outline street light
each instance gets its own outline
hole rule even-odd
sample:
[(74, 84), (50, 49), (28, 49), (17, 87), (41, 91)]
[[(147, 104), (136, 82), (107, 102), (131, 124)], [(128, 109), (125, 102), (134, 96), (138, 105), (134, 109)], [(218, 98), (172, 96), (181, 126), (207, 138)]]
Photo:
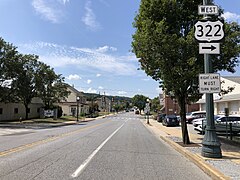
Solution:
[(149, 124), (149, 120), (150, 106), (150, 101), (147, 97), (146, 101), (147, 101), (146, 105), (145, 109), (146, 107), (147, 119), (147, 124)]
[(78, 95), (76, 99), (77, 101), (77, 123), (79, 120), (79, 115), (78, 117), (79, 113), (79, 103), (80, 97)]

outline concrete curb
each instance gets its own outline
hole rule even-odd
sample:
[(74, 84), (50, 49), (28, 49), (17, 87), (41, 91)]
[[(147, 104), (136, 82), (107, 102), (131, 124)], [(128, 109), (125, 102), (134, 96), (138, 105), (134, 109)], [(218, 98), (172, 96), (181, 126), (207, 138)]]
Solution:
[[(156, 128), (155, 128), (151, 125), (149, 125), (144, 122), (142, 122), (148, 129), (158, 137), (171, 146), (177, 151), (183, 155), (196, 165), (212, 178), (212, 179), (217, 180), (230, 180), (231, 178), (225, 175), (221, 172), (209, 164), (201, 157), (192, 153), (185, 148), (181, 146), (175, 142), (166, 137), (167, 135), (156, 133), (156, 131), (162, 131)], [(154, 128), (154, 130), (152, 129)]]
[(170, 145), (176, 150), (180, 153), (182, 154), (189, 159), (201, 169), (206, 173), (213, 179), (218, 180), (226, 180), (231, 179), (230, 177), (226, 176), (221, 172), (209, 164), (206, 163), (204, 159), (190, 152), (173, 141), (163, 136), (161, 136), (159, 137)]

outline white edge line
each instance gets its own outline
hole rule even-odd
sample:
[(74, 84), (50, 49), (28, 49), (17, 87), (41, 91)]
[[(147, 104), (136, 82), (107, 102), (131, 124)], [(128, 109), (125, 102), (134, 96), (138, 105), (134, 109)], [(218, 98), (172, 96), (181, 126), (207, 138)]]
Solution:
[(88, 164), (97, 153), (106, 143), (107, 141), (111, 139), (111, 137), (115, 134), (123, 127), (125, 123), (123, 124), (110, 135), (97, 149), (93, 151), (93, 153), (83, 162), (75, 172), (71, 175), (73, 178), (78, 177), (83, 170)]

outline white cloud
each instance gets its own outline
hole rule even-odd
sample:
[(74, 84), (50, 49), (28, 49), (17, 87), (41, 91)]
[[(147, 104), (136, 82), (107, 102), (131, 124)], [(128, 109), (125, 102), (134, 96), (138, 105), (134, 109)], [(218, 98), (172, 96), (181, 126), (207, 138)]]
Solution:
[(84, 48), (72, 47), (62, 46), (55, 44), (42, 42), (38, 42), (33, 44), (22, 44), (18, 45), (20, 53), (35, 54), (39, 55), (39, 59), (45, 63), (55, 68), (58, 67), (64, 67), (68, 66), (75, 67), (79, 69), (88, 70), (93, 72), (97, 71), (99, 75), (96, 75), (99, 77), (101, 74), (98, 72), (105, 73), (111, 73), (111, 75), (134, 75), (139, 72), (137, 72), (138, 63), (133, 55), (119, 56), (115, 55), (111, 55), (106, 52), (105, 53), (99, 52), (95, 49)]
[(124, 91), (118, 91), (118, 94), (121, 95), (126, 95), (128, 93)]
[(89, 84), (93, 81), (89, 79), (88, 79), (87, 82), (87, 84)]
[(150, 81), (150, 79), (148, 78), (145, 78), (141, 80), (145, 81)]
[(113, 47), (110, 47), (106, 45), (107, 46), (100, 47), (95, 51), (102, 53), (106, 52), (110, 50), (113, 51), (117, 51), (117, 48)]
[(225, 20), (238, 22), (239, 20), (240, 22), (240, 15), (233, 13), (229, 12), (225, 12), (222, 16), (223, 16)]
[(97, 93), (97, 90), (90, 88), (88, 89), (87, 89), (86, 93)]
[(64, 5), (68, 2), (70, 1), (68, 0), (55, 0), (51, 1), (47, 0), (33, 0), (32, 3), (32, 5), (37, 13), (37, 14), (41, 15), (41, 17), (53, 23), (60, 23), (61, 19), (64, 17), (63, 6)]
[(156, 90), (158, 94), (162, 94), (163, 93), (162, 88), (158, 88), (160, 87), (156, 88)]
[(96, 73), (96, 77), (100, 77), (102, 75), (98, 73), (97, 75)]
[(69, 0), (59, 0), (64, 4), (65, 4), (71, 1)]
[(102, 89), (100, 90), (105, 89), (101, 86), (99, 86), (98, 89)]
[(85, 14), (83, 18), (82, 16), (82, 22), (90, 29), (94, 31), (99, 29), (100, 28), (100, 24), (96, 21), (96, 18), (94, 13), (92, 9), (91, 8), (91, 2), (92, 1), (88, 0), (85, 5), (85, 9), (86, 13)]
[(76, 74), (75, 74), (71, 75), (70, 75), (66, 78), (69, 80), (78, 80), (82, 78), (78, 75)]

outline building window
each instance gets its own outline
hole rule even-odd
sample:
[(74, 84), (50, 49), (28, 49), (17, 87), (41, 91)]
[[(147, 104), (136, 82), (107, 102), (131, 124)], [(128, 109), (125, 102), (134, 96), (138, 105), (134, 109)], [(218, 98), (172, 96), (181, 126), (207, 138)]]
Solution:
[(0, 114), (3, 114), (3, 108), (0, 108)]
[(27, 108), (27, 113), (30, 113), (30, 108)]
[(14, 108), (14, 114), (18, 114), (18, 108)]
[(37, 113), (40, 113), (40, 108), (37, 108)]

